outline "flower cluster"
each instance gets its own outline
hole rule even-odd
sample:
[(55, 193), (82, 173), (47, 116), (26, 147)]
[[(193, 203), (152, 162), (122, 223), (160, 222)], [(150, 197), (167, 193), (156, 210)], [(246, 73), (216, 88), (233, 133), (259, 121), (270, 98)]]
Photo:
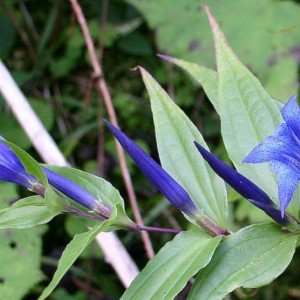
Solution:
[[(253, 149), (249, 155), (244, 160), (245, 163), (258, 163), (269, 162), (271, 170), (276, 173), (278, 181), (278, 186), (280, 210), (265, 192), (252, 182), (234, 169), (227, 165), (196, 142), (195, 144), (200, 153), (214, 171), (226, 182), (242, 196), (254, 205), (261, 209), (274, 220), (281, 225), (287, 225), (293, 220), (284, 211), (291, 200), (300, 179), (300, 110), (296, 101), (296, 97), (292, 97), (282, 109), (281, 113), (285, 123), (279, 124), (274, 135), (266, 138), (263, 142)], [(123, 147), (146, 175), (157, 187), (168, 200), (186, 214), (193, 218), (199, 213), (200, 209), (193, 202), (186, 191), (164, 170), (148, 155), (123, 133), (113, 125), (106, 121), (107, 125)]]
[[(43, 187), (39, 180), (27, 172), (19, 158), (7, 144), (1, 138), (0, 143), (0, 180), (15, 183), (31, 190), (37, 192), (43, 196), (44, 191), (41, 193), (41, 186)], [(45, 167), (41, 167), (48, 179), (50, 185), (63, 194), (85, 207), (99, 213), (108, 219), (111, 213), (111, 208), (105, 204), (100, 202), (96, 197), (71, 180), (60, 175), (52, 171)]]
[[(268, 136), (263, 142), (253, 149), (244, 160), (245, 163), (261, 163), (268, 162), (271, 169), (277, 175), (280, 210), (266, 193), (244, 176), (220, 160), (195, 141), (195, 145), (202, 156), (214, 171), (241, 195), (254, 205), (261, 209), (274, 220), (281, 225), (287, 225), (293, 220), (284, 212), (290, 202), (300, 179), (300, 111), (295, 97), (291, 97), (281, 111), (284, 123), (279, 124), (273, 136)], [(154, 184), (161, 193), (175, 206), (210, 233), (215, 235), (228, 233), (220, 228), (205, 216), (201, 208), (197, 207), (186, 190), (143, 150), (115, 126), (105, 121), (111, 132), (143, 172)], [(50, 170), (46, 167), (42, 167), (50, 185), (63, 194), (89, 209), (99, 213), (105, 218), (109, 218), (112, 208), (98, 201), (96, 197), (72, 181)], [(21, 185), (36, 192), (36, 187), (40, 185), (38, 179), (28, 173), (19, 158), (3, 139), (0, 142), (0, 180), (11, 182)]]

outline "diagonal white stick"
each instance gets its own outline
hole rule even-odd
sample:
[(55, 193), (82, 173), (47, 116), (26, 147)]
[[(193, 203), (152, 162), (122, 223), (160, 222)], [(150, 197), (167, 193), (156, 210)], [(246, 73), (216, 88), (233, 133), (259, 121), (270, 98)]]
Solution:
[[(0, 61), (0, 92), (11, 109), (17, 119), (30, 139), (35, 148), (44, 161), (48, 164), (63, 166), (67, 166), (68, 164), (58, 147), (41, 122), (29, 104), (27, 100), (11, 76), (4, 64)], [(139, 272), (138, 268), (127, 252), (123, 245), (114, 233), (101, 233), (96, 238), (97, 243), (101, 246), (105, 256), (105, 260), (110, 263), (125, 287), (127, 288)]]

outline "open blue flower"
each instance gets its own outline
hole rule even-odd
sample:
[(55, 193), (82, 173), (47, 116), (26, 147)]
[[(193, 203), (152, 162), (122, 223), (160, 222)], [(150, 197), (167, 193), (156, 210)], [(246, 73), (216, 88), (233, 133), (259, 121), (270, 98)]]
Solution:
[(261, 143), (253, 149), (243, 162), (248, 163), (261, 163), (268, 162), (271, 170), (275, 173), (277, 177), (279, 201), (281, 210), (283, 216), (286, 209), (291, 200), (300, 180), (300, 110), (295, 96), (292, 96), (284, 106), (281, 111), (282, 116), (285, 122), (278, 125), (274, 135), (268, 137)]
[(227, 183), (241, 195), (254, 205), (261, 209), (274, 220), (278, 223), (285, 226), (291, 222), (290, 218), (286, 214), (281, 215), (280, 209), (277, 209), (275, 205), (266, 193), (248, 179), (226, 164), (208, 151), (195, 141), (196, 146), (203, 158), (204, 158), (214, 171), (217, 174)]
[(153, 183), (162, 194), (174, 205), (182, 211), (189, 216), (194, 219), (195, 215), (199, 214), (199, 210), (183, 187), (177, 182), (155, 161), (144, 151), (135, 143), (116, 127), (111, 124), (107, 121), (105, 122), (113, 134), (122, 146), (143, 172)]
[(0, 136), (0, 180), (14, 183), (25, 187), (31, 190), (33, 190), (38, 181), (34, 176), (28, 174), (17, 155), (13, 152), (9, 146), (3, 142)]

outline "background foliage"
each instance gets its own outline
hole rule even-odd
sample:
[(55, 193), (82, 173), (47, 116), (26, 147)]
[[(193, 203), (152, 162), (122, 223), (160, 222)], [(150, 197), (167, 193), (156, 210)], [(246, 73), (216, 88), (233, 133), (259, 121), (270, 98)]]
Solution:
[[(157, 159), (157, 153), (148, 95), (139, 74), (129, 69), (141, 64), (168, 92), (175, 101), (188, 115), (200, 130), (216, 154), (227, 160), (220, 137), (220, 129), (218, 117), (201, 88), (180, 70), (161, 61), (156, 57), (156, 53), (164, 53), (209, 67), (214, 67), (212, 38), (207, 19), (199, 1), (168, 0), (164, 1), (128, 0), (97, 0), (80, 2), (88, 22), (110, 89), (120, 124), (124, 130)], [(36, 111), (71, 163), (84, 170), (105, 177), (121, 190), (122, 196), (127, 199), (117, 162), (112, 138), (99, 121), (107, 116), (101, 98), (95, 88), (84, 40), (78, 27), (68, 1), (0, 0), (0, 55)], [(232, 48), (241, 60), (261, 81), (272, 97), (282, 102), (298, 90), (300, 49), (300, 7), (298, 1), (242, 0), (238, 2), (211, 0), (207, 2), (226, 35)], [(82, 223), (73, 217), (59, 216), (49, 223), (34, 230), (0, 231), (0, 295), (6, 295), (5, 299), (36, 299), (51, 276), (63, 249), (73, 235), (83, 231)], [(63, 280), (60, 286), (49, 299), (118, 299), (123, 292), (123, 288), (114, 273), (104, 261), (101, 252), (93, 243)], [(161, 197), (128, 159), (134, 184), (145, 223), (160, 227), (186, 226), (184, 218)], [(292, 263), (284, 274), (270, 287), (264, 287), (248, 294), (248, 290), (238, 290), (231, 296), (235, 299), (275, 299), (297, 298), (300, 294), (298, 285), (300, 256), (296, 253)], [(1, 120), (0, 134), (35, 155), (30, 143), (1, 98), (0, 103)], [(236, 224), (243, 225), (266, 220), (265, 216), (245, 201), (239, 201), (238, 196), (230, 190)], [(141, 269), (147, 260), (138, 234), (120, 232), (119, 236)], [(7, 206), (28, 192), (12, 185), (0, 183), (0, 207)], [(171, 237), (166, 234), (151, 234), (155, 249), (160, 249)], [(29, 274), (18, 289), (19, 295), (11, 294), (23, 273)], [(17, 262), (17, 267), (6, 268), (8, 261)], [(126, 202), (126, 211), (130, 213), (130, 207)], [(184, 299), (184, 292), (178, 298)]]

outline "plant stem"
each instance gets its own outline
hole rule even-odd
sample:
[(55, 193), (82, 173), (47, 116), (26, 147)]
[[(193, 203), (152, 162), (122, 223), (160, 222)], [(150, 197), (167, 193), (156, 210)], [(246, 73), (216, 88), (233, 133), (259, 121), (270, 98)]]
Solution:
[(177, 234), (181, 232), (183, 231), (179, 229), (175, 229), (165, 228), (156, 227), (144, 226), (146, 225), (141, 226), (135, 223), (132, 223), (127, 229), (131, 231), (139, 232), (140, 231), (155, 232), (166, 233)]
[[(103, 97), (111, 123), (119, 128), (116, 115), (108, 88), (106, 82), (104, 78), (102, 69), (97, 58), (96, 52), (86, 21), (80, 6), (77, 0), (70, 0), (72, 7), (82, 31), (88, 50), (94, 71), (94, 75), (97, 80), (97, 86)], [(128, 168), (127, 165), (124, 152), (120, 144), (116, 140), (116, 147), (123, 178), (128, 195), (129, 200), (137, 223), (141, 226), (143, 226), (143, 221), (140, 213)], [(148, 258), (154, 258), (154, 251), (148, 234), (144, 230), (141, 233), (147, 254)]]

